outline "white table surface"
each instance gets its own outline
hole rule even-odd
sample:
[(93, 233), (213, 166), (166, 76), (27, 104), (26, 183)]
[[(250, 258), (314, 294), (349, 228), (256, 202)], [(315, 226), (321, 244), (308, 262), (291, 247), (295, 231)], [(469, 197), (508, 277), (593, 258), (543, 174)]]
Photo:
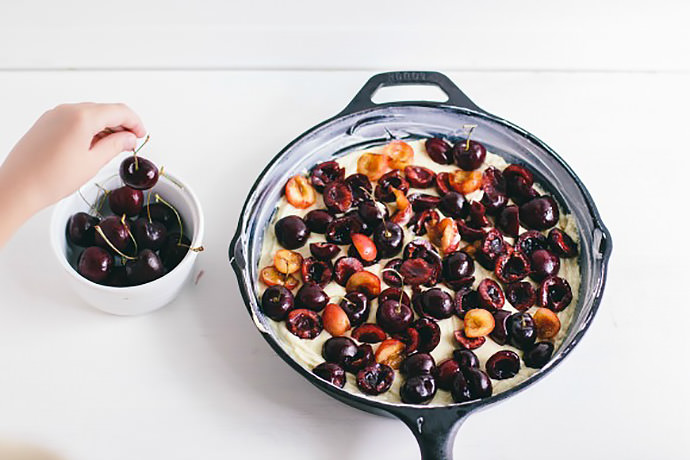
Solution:
[[(207, 217), (206, 251), (200, 255), (198, 267), (205, 275), (166, 308), (147, 316), (119, 318), (91, 309), (63, 284), (46, 235), (51, 210), (40, 212), (21, 229), (0, 255), (0, 440), (22, 440), (52, 451), (67, 460), (282, 458), (310, 459), (419, 458), (414, 438), (402, 423), (355, 410), (330, 398), (307, 383), (274, 354), (250, 322), (227, 260), (227, 249), (249, 186), (268, 160), (299, 133), (341, 110), (376, 68), (410, 68), (400, 55), (379, 65), (365, 53), (360, 65), (346, 58), (344, 66), (366, 70), (326, 70), (315, 64), (307, 71), (289, 71), (281, 61), (270, 71), (248, 62), (234, 70), (209, 69), (183, 58), (173, 67), (163, 58), (150, 68), (187, 67), (197, 70), (137, 70), (142, 52), (132, 62), (120, 51), (114, 52), (117, 70), (83, 70), (107, 66), (101, 55), (88, 64), (87, 53), (95, 44), (52, 62), (45, 30), (42, 35), (16, 45), (30, 54), (8, 52), (8, 41), (0, 49), (0, 159), (43, 111), (63, 101), (125, 101), (140, 113), (153, 137), (146, 155), (185, 179), (198, 193)], [(523, 393), (471, 417), (460, 430), (455, 447), (456, 457), (490, 459), (687, 458), (690, 402), (687, 333), (688, 248), (683, 235), (689, 224), (687, 204), (690, 153), (687, 148), (689, 84), (686, 55), (675, 59), (661, 52), (650, 71), (620, 61), (611, 69), (586, 69), (586, 61), (558, 71), (548, 56), (517, 72), (497, 69), (449, 71), (448, 75), (480, 106), (531, 131), (560, 153), (589, 188), (613, 237), (614, 249), (603, 305), (585, 339), (555, 372)], [(43, 19), (14, 21), (15, 30), (48, 27), (50, 8)], [(636, 15), (627, 12), (628, 24), (644, 23), (645, 9)], [(204, 54), (212, 61), (221, 51), (218, 45)], [(462, 69), (455, 57), (447, 68)], [(688, 43), (673, 43), (670, 48), (678, 51)], [(29, 14), (28, 7), (15, 6), (16, 12)], [(71, 65), (84, 68), (73, 71), (57, 70)], [(171, 5), (171, 10), (183, 14), (181, 5)], [(593, 60), (609, 63), (599, 53)], [(425, 59), (411, 59), (424, 68)], [(671, 25), (677, 16), (667, 12)]]

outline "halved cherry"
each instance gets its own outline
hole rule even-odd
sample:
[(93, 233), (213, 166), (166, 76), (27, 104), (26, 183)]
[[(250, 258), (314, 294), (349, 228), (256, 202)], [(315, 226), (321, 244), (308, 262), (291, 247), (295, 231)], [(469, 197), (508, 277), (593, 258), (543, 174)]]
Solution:
[(393, 339), (386, 339), (380, 344), (375, 353), (375, 359), (377, 363), (386, 365), (397, 370), (402, 362), (405, 358), (405, 344), (399, 340)]
[(495, 326), (495, 321), (493, 315), (487, 310), (479, 308), (480, 309), (472, 309), (465, 313), (464, 320), (464, 329), (465, 335), (469, 338), (484, 337), (491, 333)]
[(416, 193), (406, 196), (412, 205), (413, 210), (416, 212), (420, 212), (426, 210), (430, 210), (438, 206), (440, 201), (440, 197), (422, 193)]
[(464, 195), (466, 195), (480, 189), (482, 185), (482, 173), (479, 171), (469, 171), (457, 170), (449, 174), (449, 183), (452, 189)]
[(378, 181), (386, 172), (389, 168), (388, 162), (388, 158), (386, 155), (373, 153), (363, 153), (357, 161), (357, 172), (366, 176), (372, 181)]
[(362, 369), (374, 363), (374, 354), (371, 345), (365, 343), (358, 346), (355, 355), (344, 363), (345, 370), (352, 373), (356, 374)]
[(317, 191), (322, 192), (327, 185), (333, 182), (344, 179), (345, 170), (337, 162), (332, 160), (333, 161), (326, 161), (318, 164), (311, 169), (311, 183)]
[(419, 166), (407, 166), (404, 170), (405, 176), (412, 187), (421, 189), (431, 187), (434, 183), (436, 174), (435, 172), (427, 168)]
[(324, 203), (331, 212), (341, 213), (346, 211), (353, 205), (353, 195), (351, 190), (345, 182), (341, 181), (337, 181), (329, 184), (324, 188), (323, 193)]
[(291, 290), (297, 287), (299, 283), (298, 279), (291, 275), (286, 276), (278, 271), (274, 266), (269, 266), (262, 269), (260, 273), (260, 280), (265, 284), (269, 286), (284, 286)]
[(440, 238), (440, 247), (444, 255), (450, 254), (458, 250), (461, 242), (461, 237), (455, 220), (448, 218), (444, 218), (439, 222), (438, 227), (441, 235)]
[(366, 271), (359, 271), (350, 276), (346, 285), (346, 293), (357, 292), (361, 292), (369, 299), (374, 299), (381, 293), (381, 283), (379, 278), (373, 273)]
[(551, 310), (547, 308), (541, 307), (534, 313), (533, 318), (537, 332), (538, 337), (542, 339), (550, 339), (555, 337), (561, 329), (561, 323), (557, 315)]
[(333, 274), (333, 269), (330, 262), (319, 260), (313, 257), (307, 257), (302, 263), (301, 268), (302, 278), (305, 283), (316, 283), (323, 287), (324, 287), (331, 281)]
[(578, 249), (577, 245), (574, 241), (568, 234), (557, 228), (553, 228), (548, 235), (548, 244), (550, 249), (557, 255), (564, 258), (568, 258), (575, 257), (578, 253)]
[(370, 262), (375, 260), (377, 256), (377, 250), (375, 245), (371, 238), (359, 233), (353, 233), (351, 236), (352, 242), (356, 249), (360, 257), (365, 261)]
[(313, 339), (319, 335), (323, 329), (323, 323), (321, 317), (314, 311), (306, 309), (296, 309), (289, 312), (286, 322), (286, 326), (289, 332), (302, 339), (310, 340)]
[(412, 206), (407, 198), (403, 192), (395, 188), (391, 190), (394, 193), (397, 210), (393, 215), (390, 220), (392, 222), (399, 225), (403, 225), (409, 222), (413, 214)]
[(370, 323), (366, 323), (359, 326), (353, 330), (351, 336), (355, 339), (361, 342), (368, 343), (377, 343), (381, 342), (385, 340), (387, 336), (385, 332), (381, 327), (376, 324)]
[[(475, 228), (468, 225), (461, 219), (457, 219), (456, 223), (458, 227), (458, 230), (463, 240), (470, 242), (478, 241), (484, 239), (488, 233), (486, 231), (480, 228)], [(479, 248), (477, 246), (475, 249)]]
[(418, 331), (412, 327), (408, 327), (405, 331), (394, 333), (391, 337), (398, 340), (402, 341), (405, 345), (405, 352), (408, 356), (418, 350), (419, 343), (420, 337)]
[(404, 261), (399, 270), (404, 279), (404, 283), (410, 285), (416, 285), (416, 286), (427, 283), (434, 275), (434, 269), (428, 262), (420, 258), (412, 258)]
[(395, 377), (395, 371), (390, 367), (383, 364), (376, 363), (365, 367), (357, 373), (356, 379), (358, 388), (364, 393), (370, 395), (377, 395), (385, 392), (389, 390)]
[(514, 195), (520, 192), (521, 188), (524, 187), (530, 188), (533, 184), (533, 174), (523, 166), (515, 164), (511, 164), (504, 169), (502, 173), (507, 186), (507, 190), (510, 195)]
[(514, 238), (518, 237), (519, 227), (519, 207), (514, 205), (509, 205), (502, 209), (499, 213), (496, 219), (496, 226), (507, 235)]
[(392, 170), (383, 175), (379, 180), (374, 193), (375, 200), (382, 202), (393, 202), (396, 198), (393, 192), (393, 189), (397, 189), (401, 191), (405, 194), (409, 191), (410, 185), (400, 170)]
[(428, 209), (423, 211), (422, 211), (415, 214), (410, 221), (407, 226), (414, 234), (418, 236), (424, 236), (427, 232), (427, 225), (434, 226), (438, 223), (440, 218), (439, 213), (432, 209)]
[(346, 286), (349, 279), (352, 275), (363, 270), (363, 263), (356, 258), (352, 257), (342, 257), (337, 259), (334, 265), (334, 278), (336, 282), (342, 286)]
[(414, 150), (410, 145), (403, 141), (397, 140), (393, 140), (382, 148), (381, 152), (389, 158), (388, 162), (390, 167), (394, 169), (403, 169), (412, 163), (414, 158)]
[(309, 183), (308, 179), (300, 174), (289, 179), (285, 187), (285, 195), (288, 202), (296, 208), (305, 209), (315, 204), (316, 200), (316, 193), (313, 187)]
[(456, 340), (462, 347), (466, 349), (471, 350), (478, 348), (486, 342), (486, 338), (487, 337), (483, 336), (472, 338), (467, 337), (463, 329), (461, 329), (454, 332), (454, 336)]
[(436, 175), (435, 185), (438, 192), (440, 196), (443, 196), (453, 189), (450, 184), (450, 173), (446, 172), (441, 172)]
[(437, 322), (433, 319), (428, 317), (421, 317), (412, 324), (412, 328), (418, 332), (418, 342), (417, 351), (425, 353), (429, 353), (435, 349), (440, 342), (441, 336), (441, 332)]
[(520, 311), (525, 311), (534, 305), (536, 298), (536, 294), (532, 285), (526, 281), (525, 281), (508, 284), (505, 289), (505, 295), (509, 303), (516, 309)]
[(285, 249), (279, 249), (274, 256), (274, 266), (280, 273), (287, 274), (291, 274), (297, 272), (302, 267), (303, 257), (297, 252)]
[(341, 336), (350, 329), (351, 325), (348, 317), (344, 310), (337, 304), (330, 303), (323, 309), (322, 317), (324, 328), (329, 333), (334, 336)]
[(329, 261), (339, 253), (341, 249), (338, 245), (330, 243), (322, 242), (317, 242), (315, 243), (310, 243), (309, 248), (312, 256), (319, 260)]
[(570, 285), (565, 279), (557, 276), (552, 276), (543, 280), (539, 287), (537, 296), (538, 302), (541, 307), (546, 307), (556, 312), (564, 310), (571, 302), (573, 297)]
[(477, 289), (482, 307), (486, 308), (490, 310), (499, 309), (503, 307), (505, 300), (504, 294), (499, 284), (490, 278), (487, 278), (481, 281)]
[(480, 202), (476, 201), (471, 201), (469, 204), (469, 215), (467, 220), (467, 224), (472, 227), (478, 229), (489, 226), (490, 222), (486, 216), (486, 209), (484, 205)]
[(403, 261), (399, 258), (395, 258), (387, 262), (381, 275), (383, 280), (387, 285), (395, 287), (399, 287), (403, 286), (403, 281), (402, 277), (398, 272), (401, 265)]
[(531, 271), (529, 259), (525, 255), (518, 251), (515, 251), (499, 256), (496, 262), (494, 272), (499, 280), (505, 283), (513, 283), (524, 279)]

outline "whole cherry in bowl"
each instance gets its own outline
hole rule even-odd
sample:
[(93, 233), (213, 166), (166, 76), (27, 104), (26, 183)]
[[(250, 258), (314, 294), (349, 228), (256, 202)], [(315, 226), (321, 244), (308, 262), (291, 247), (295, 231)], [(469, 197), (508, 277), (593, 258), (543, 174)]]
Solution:
[(119, 160), (118, 168), (106, 167), (100, 174), (76, 193), (64, 199), (55, 206), (50, 225), (51, 244), (68, 283), (83, 300), (99, 310), (118, 315), (135, 315), (151, 312), (167, 304), (177, 296), (192, 275), (198, 253), (203, 250), (204, 218), (200, 203), (190, 187), (148, 159), (141, 157), (138, 152), (147, 142), (148, 138), (136, 151)]

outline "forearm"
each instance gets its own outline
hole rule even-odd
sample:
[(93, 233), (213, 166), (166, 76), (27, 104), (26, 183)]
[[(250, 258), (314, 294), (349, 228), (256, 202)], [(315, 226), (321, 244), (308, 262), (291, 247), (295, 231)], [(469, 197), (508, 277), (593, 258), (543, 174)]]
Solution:
[(25, 183), (26, 185), (27, 181), (23, 181), (5, 165), (0, 165), (0, 248), (2, 248), (23, 223), (27, 221), (33, 214), (40, 210), (41, 207), (34, 205), (33, 192), (20, 184)]

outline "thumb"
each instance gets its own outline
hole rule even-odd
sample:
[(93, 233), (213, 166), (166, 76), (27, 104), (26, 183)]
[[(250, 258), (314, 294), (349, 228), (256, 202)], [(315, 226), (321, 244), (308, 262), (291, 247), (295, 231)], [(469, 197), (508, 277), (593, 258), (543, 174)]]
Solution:
[(91, 159), (99, 168), (107, 163), (113, 158), (122, 152), (127, 151), (133, 151), (136, 146), (136, 135), (129, 131), (123, 131), (110, 134), (99, 140), (92, 147), (90, 153), (92, 157)]

